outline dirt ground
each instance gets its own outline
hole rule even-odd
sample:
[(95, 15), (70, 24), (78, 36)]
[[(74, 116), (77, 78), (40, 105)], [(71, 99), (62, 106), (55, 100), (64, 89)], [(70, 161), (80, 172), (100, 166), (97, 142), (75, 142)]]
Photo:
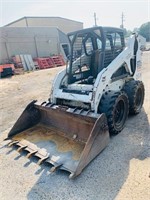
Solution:
[(0, 108), (1, 112), (0, 127), (1, 132), (0, 135), (0, 200), (7, 200), (11, 199), (15, 200), (24, 199), (35, 200), (39, 199), (68, 200), (111, 200), (115, 199), (120, 200), (130, 199), (139, 200), (150, 200), (150, 115), (150, 52), (144, 52), (143, 57), (143, 81), (145, 85), (145, 89), (146, 93), (144, 105), (141, 113), (136, 116), (128, 118), (125, 128), (120, 134), (112, 138), (108, 146), (83, 172), (79, 177), (74, 180), (68, 180), (68, 174), (61, 171), (51, 174), (49, 171), (49, 166), (44, 164), (40, 166), (36, 165), (36, 160), (33, 158), (29, 160), (24, 155), (21, 155), (13, 149), (5, 146), (3, 140), (12, 126), (28, 103), (34, 99), (36, 99), (41, 102), (49, 98), (50, 89), (52, 81), (56, 73), (62, 69), (63, 67), (26, 73), (23, 75), (14, 76), (11, 78), (0, 79)]

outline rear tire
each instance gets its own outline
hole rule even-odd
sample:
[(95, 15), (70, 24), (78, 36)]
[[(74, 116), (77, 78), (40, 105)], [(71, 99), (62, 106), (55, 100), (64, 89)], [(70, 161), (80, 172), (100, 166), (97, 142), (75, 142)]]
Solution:
[(144, 86), (142, 81), (138, 81), (132, 80), (128, 82), (125, 85), (123, 90), (127, 93), (129, 100), (129, 113), (133, 115), (138, 114), (141, 110), (144, 100), (145, 92)]
[(117, 134), (124, 128), (125, 122), (128, 116), (129, 108), (128, 97), (126, 93), (124, 92), (107, 92), (104, 94), (103, 95), (99, 105), (99, 113), (105, 113), (107, 118), (108, 123), (109, 131), (111, 135), (115, 135)]

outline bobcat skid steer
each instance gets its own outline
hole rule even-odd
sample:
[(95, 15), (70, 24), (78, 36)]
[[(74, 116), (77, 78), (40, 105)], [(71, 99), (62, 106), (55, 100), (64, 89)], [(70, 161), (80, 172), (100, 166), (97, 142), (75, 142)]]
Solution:
[(8, 135), (9, 146), (13, 145), (17, 146), (20, 153), (23, 150), (27, 152), (27, 157), (34, 156), (39, 158), (38, 164), (45, 162), (52, 164), (51, 172), (57, 169), (61, 169), (70, 172), (70, 178), (73, 178), (80, 174), (86, 165), (100, 153), (107, 145), (111, 134), (117, 134), (123, 129), (128, 113), (135, 114), (140, 113), (144, 98), (144, 88), (143, 84), (140, 80), (141, 76), (141, 43), (140, 36), (134, 34), (129, 38), (127, 46), (125, 46), (124, 35), (122, 29), (107, 27), (95, 27), (78, 31), (68, 34), (70, 45), (70, 51), (69, 60), (65, 69), (56, 75), (53, 83), (50, 97), (48, 101), (44, 102), (40, 105), (34, 101), (29, 104), (11, 130)]

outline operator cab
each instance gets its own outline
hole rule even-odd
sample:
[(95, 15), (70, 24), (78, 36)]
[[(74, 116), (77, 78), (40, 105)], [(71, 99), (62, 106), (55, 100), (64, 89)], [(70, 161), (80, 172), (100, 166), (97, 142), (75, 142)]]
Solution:
[(70, 33), (68, 35), (70, 43), (71, 49), (68, 66), (67, 67), (67, 88), (64, 90), (69, 89), (82, 91), (81, 90), (84, 86), (84, 89), (88, 91), (92, 89), (97, 76), (100, 71), (108, 66), (114, 59), (116, 57), (121, 53), (125, 46), (123, 30), (118, 28), (104, 27), (93, 27), (95, 28), (90, 28)]
[(88, 29), (75, 32), (68, 35), (69, 37), (71, 48), (71, 53), (68, 71), (68, 84), (75, 83), (75, 82), (79, 84), (93, 84), (94, 80), (96, 77), (98, 73), (98, 67), (100, 67), (101, 63), (100, 63), (102, 59), (100, 59), (102, 51), (103, 48), (104, 50), (104, 42), (102, 34), (101, 28), (96, 28), (92, 29)]

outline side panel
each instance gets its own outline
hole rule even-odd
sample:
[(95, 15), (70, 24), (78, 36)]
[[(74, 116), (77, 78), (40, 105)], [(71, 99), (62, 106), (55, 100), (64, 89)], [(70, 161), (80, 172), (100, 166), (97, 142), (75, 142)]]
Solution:
[(141, 80), (142, 78), (142, 53), (141, 48), (145, 45), (144, 42), (143, 37), (141, 37), (140, 34), (137, 38), (138, 44), (138, 49), (136, 55), (136, 70), (134, 75), (134, 79), (137, 80)]
[(60, 87), (62, 81), (66, 74), (66, 69), (63, 70), (57, 74), (53, 82), (51, 91), (50, 96), (50, 98), (52, 103), (56, 103), (55, 93), (57, 93)]
[[(98, 106), (103, 93), (104, 92), (111, 89), (112, 90), (120, 90), (123, 86), (126, 80), (130, 78), (136, 76), (136, 71), (134, 76), (133, 75), (131, 68), (130, 61), (134, 56), (134, 51), (135, 35), (133, 35), (129, 38), (127, 47), (109, 64), (107, 68), (104, 68), (98, 75), (95, 84), (94, 83), (93, 98), (92, 104), (91, 106), (96, 113), (98, 110)], [(121, 78), (119, 81), (113, 82), (112, 82), (111, 78), (112, 74), (116, 72), (119, 68), (119, 67), (123, 65), (125, 62), (126, 64), (129, 75), (125, 78)], [(140, 50), (139, 51), (140, 53)]]

